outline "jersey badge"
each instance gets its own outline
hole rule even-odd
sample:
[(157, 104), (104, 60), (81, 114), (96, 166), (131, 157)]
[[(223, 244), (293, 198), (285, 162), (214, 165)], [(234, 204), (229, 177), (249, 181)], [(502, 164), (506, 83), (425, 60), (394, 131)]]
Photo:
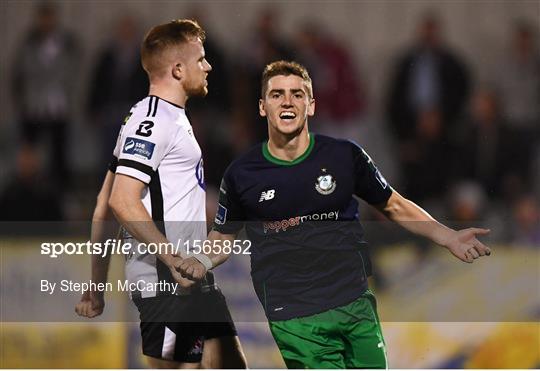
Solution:
[(137, 156), (146, 159), (151, 159), (154, 150), (155, 144), (138, 138), (128, 137), (125, 142), (123, 152), (124, 153)]
[(218, 207), (217, 212), (215, 218), (215, 223), (219, 225), (222, 225), (226, 223), (227, 217), (227, 208), (222, 205), (218, 203)]
[(382, 188), (385, 189), (387, 188), (388, 184), (386, 180), (380, 172), (378, 169), (375, 173), (377, 181), (381, 184)]
[(315, 184), (315, 188), (320, 194), (324, 195), (328, 195), (334, 192), (334, 191), (336, 187), (336, 182), (330, 174), (326, 174), (326, 169), (322, 169), (323, 174), (317, 178), (317, 182)]
[(263, 191), (261, 194), (259, 199), (259, 203), (265, 201), (267, 201), (273, 199), (275, 195), (275, 190), (273, 189), (269, 189), (271, 190)]

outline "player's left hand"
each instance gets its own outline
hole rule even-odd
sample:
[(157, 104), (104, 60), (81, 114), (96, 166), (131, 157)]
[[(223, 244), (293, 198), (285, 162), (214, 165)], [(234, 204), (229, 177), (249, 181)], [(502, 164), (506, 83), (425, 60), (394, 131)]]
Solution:
[(205, 267), (199, 260), (194, 257), (188, 257), (190, 258), (183, 259), (179, 266), (177, 267), (177, 271), (183, 276), (191, 280), (199, 281), (199, 280), (203, 279), (207, 271)]
[(85, 291), (82, 296), (80, 300), (76, 305), (75, 308), (76, 313), (80, 316), (89, 318), (93, 318), (102, 314), (105, 305), (104, 300), (103, 293), (98, 293), (89, 291)]
[(449, 238), (443, 245), (455, 256), (461, 260), (468, 263), (473, 263), (473, 261), (481, 256), (488, 256), (491, 254), (491, 250), (476, 238), (476, 235), (487, 235), (491, 230), (479, 228), (469, 228), (464, 230), (454, 231)]

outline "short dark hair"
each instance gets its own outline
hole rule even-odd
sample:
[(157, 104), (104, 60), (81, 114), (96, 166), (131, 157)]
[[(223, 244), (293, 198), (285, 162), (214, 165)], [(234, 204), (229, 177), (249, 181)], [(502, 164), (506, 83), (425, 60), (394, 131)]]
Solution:
[(302, 78), (308, 89), (309, 98), (313, 98), (313, 94), (312, 81), (306, 68), (302, 65), (296, 62), (292, 61), (287, 61), (281, 60), (270, 63), (266, 66), (262, 74), (261, 97), (264, 99), (268, 86), (268, 82), (272, 77), (279, 76), (285, 76), (294, 75)]
[(203, 42), (205, 41), (205, 32), (199, 24), (194, 20), (184, 19), (174, 20), (170, 22), (153, 27), (145, 36), (141, 48), (141, 62), (144, 69), (149, 75), (159, 69), (161, 56), (163, 52), (172, 47), (176, 47), (182, 44), (198, 38)]

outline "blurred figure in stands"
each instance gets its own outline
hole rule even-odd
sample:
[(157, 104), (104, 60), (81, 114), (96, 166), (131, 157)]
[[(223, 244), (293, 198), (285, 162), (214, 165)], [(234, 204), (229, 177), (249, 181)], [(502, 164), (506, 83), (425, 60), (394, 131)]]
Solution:
[(208, 80), (209, 92), (205, 98), (195, 97), (189, 100), (187, 109), (190, 113), (197, 112), (205, 113), (209, 111), (221, 115), (230, 110), (230, 67), (227, 59), (220, 45), (215, 38), (215, 34), (212, 30), (212, 22), (208, 20), (207, 11), (200, 5), (194, 5), (187, 13), (187, 18), (195, 20), (206, 30), (206, 39), (204, 44), (206, 60), (212, 61), (212, 73), (208, 75)]
[(265, 65), (277, 59), (288, 59), (292, 54), (292, 47), (284, 41), (276, 31), (281, 28), (278, 23), (280, 15), (276, 9), (272, 8), (265, 8), (259, 15), (256, 20), (255, 29), (255, 33), (249, 43), (251, 47), (246, 48), (249, 64), (260, 71), (261, 65)]
[(471, 100), (470, 111), (466, 118), (459, 126), (453, 135), (454, 147), (451, 155), (452, 161), (452, 183), (458, 182), (464, 179), (470, 179), (479, 183), (490, 198), (498, 198), (510, 195), (518, 191), (514, 188), (513, 174), (515, 167), (515, 156), (520, 149), (513, 147), (509, 141), (499, 98), (493, 89), (482, 87), (475, 92)]
[(255, 32), (249, 31), (250, 38), (245, 43), (239, 60), (244, 61), (234, 67), (233, 75), (237, 77), (232, 87), (233, 105), (233, 115), (247, 121), (247, 125), (240, 125), (247, 127), (251, 126), (252, 145), (267, 138), (267, 128), (266, 121), (259, 116), (258, 104), (261, 94), (260, 86), (261, 68), (274, 60), (292, 60), (292, 47), (276, 32), (282, 28), (279, 24), (280, 15), (279, 8), (264, 8), (256, 19), (255, 24), (252, 28)]
[(474, 222), (477, 224), (490, 229), (490, 239), (497, 241), (507, 241), (510, 234), (507, 221), (503, 217), (504, 211), (498, 209), (499, 204), (490, 199), (481, 185), (474, 180), (463, 180), (452, 186), (446, 200), (448, 209), (450, 211), (449, 220), (450, 224), (455, 228), (462, 228)]
[(500, 73), (497, 76), (502, 94), (502, 98), (505, 105), (505, 124), (508, 130), (507, 141), (511, 142), (512, 146), (519, 149), (514, 155), (516, 181), (522, 182), (521, 187), (527, 189), (531, 187), (532, 170), (535, 151), (539, 152), (540, 134), (540, 52), (535, 41), (534, 30), (539, 28), (521, 22), (514, 26), (511, 43)]
[(513, 206), (513, 230), (512, 243), (540, 248), (540, 211), (539, 200), (530, 194), (525, 194), (517, 199)]
[(90, 83), (90, 90), (88, 106), (88, 113), (92, 124), (99, 128), (99, 145), (101, 145), (101, 159), (99, 169), (104, 169), (111, 159), (113, 150), (120, 128), (134, 101), (139, 101), (147, 95), (147, 89), (148, 79), (140, 63), (140, 44), (142, 38), (137, 20), (131, 15), (127, 14), (114, 20), (112, 38), (98, 56)]
[(230, 67), (224, 52), (215, 38), (215, 34), (212, 30), (212, 22), (207, 20), (207, 13), (201, 3), (189, 9), (187, 18), (195, 20), (205, 29), (206, 35), (204, 46), (206, 59), (212, 62), (212, 72), (207, 76), (208, 86), (208, 94), (204, 97), (193, 97), (188, 100), (186, 110), (198, 142), (202, 150), (204, 158), (205, 182), (207, 186), (219, 187), (222, 175), (233, 158), (232, 147), (237, 138), (231, 133), (231, 128)]
[(451, 192), (449, 205), (451, 210), (451, 217), (453, 221), (467, 223), (480, 221), (486, 210), (487, 202), (486, 196), (481, 186), (474, 182), (468, 181), (470, 182), (461, 182), (454, 187)]
[(306, 23), (297, 31), (296, 42), (297, 60), (306, 66), (311, 72), (315, 87), (315, 97), (317, 104), (317, 117), (312, 124), (315, 132), (341, 138), (358, 140), (359, 128), (361, 116), (364, 112), (366, 107), (366, 95), (354, 59), (345, 45), (324, 31), (324, 27), (313, 23)]
[(54, 176), (58, 186), (66, 184), (68, 180), (68, 170), (66, 154), (68, 148), (67, 133), (71, 118), (71, 109), (73, 101), (74, 83), (77, 79), (77, 44), (72, 34), (64, 30), (60, 26), (56, 7), (52, 3), (44, 2), (37, 5), (32, 26), (16, 53), (13, 71), (12, 90), (16, 112), (20, 121), (23, 141), (32, 145), (36, 145), (46, 137), (50, 136), (51, 147), (47, 147), (52, 157), (49, 162), (49, 174)]
[(0, 220), (9, 221), (57, 221), (62, 220), (62, 214), (59, 196), (53, 192), (54, 187), (50, 186), (49, 179), (42, 171), (42, 164), (35, 148), (28, 144), (23, 144), (17, 152), (15, 174), (5, 188), (0, 196)]
[(464, 107), (469, 91), (469, 79), (468, 72), (464, 64), (444, 43), (441, 36), (439, 20), (433, 15), (427, 15), (421, 20), (418, 30), (418, 39), (415, 45), (400, 58), (390, 83), (387, 112), (398, 149), (398, 157), (401, 162), (402, 175), (404, 193), (415, 201), (422, 201), (436, 196), (443, 192), (448, 179), (441, 170), (435, 177), (431, 169), (444, 168), (447, 161), (448, 142), (446, 142), (450, 129)]

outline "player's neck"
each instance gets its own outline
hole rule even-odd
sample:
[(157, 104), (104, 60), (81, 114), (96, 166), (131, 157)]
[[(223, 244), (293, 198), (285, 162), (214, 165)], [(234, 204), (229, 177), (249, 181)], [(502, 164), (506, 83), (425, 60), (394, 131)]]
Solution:
[(272, 156), (278, 159), (286, 161), (293, 161), (305, 153), (309, 146), (310, 142), (309, 131), (308, 132), (307, 124), (299, 134), (291, 137), (277, 133), (273, 133), (269, 135), (268, 146), (269, 151)]
[(149, 95), (153, 95), (172, 103), (185, 108), (186, 104), (188, 98), (184, 91), (176, 86), (172, 87), (161, 84), (150, 84)]

